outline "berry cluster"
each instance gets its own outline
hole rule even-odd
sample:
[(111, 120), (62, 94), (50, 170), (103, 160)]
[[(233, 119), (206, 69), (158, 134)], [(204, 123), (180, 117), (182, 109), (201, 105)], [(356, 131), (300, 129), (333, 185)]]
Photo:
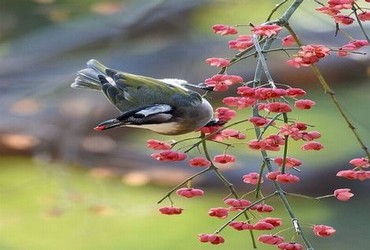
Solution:
[[(239, 51), (232, 59), (216, 57), (206, 58), (206, 63), (218, 69), (218, 73), (203, 81), (206, 87), (215, 91), (230, 91), (230, 87), (236, 85), (236, 92), (222, 99), (224, 107), (217, 107), (214, 115), (216, 122), (199, 129), (200, 135), (191, 146), (175, 149), (182, 141), (163, 142), (156, 140), (148, 140), (147, 147), (157, 151), (150, 156), (159, 161), (185, 161), (191, 150), (197, 148), (202, 155), (189, 157), (188, 165), (193, 168), (200, 168), (201, 171), (189, 177), (166, 194), (158, 203), (168, 199), (172, 205), (159, 208), (161, 214), (176, 215), (183, 213), (183, 209), (173, 206), (172, 194), (187, 198), (199, 197), (206, 194), (202, 189), (192, 187), (192, 180), (209, 171), (213, 172), (228, 189), (229, 194), (225, 194), (222, 205), (208, 209), (208, 216), (220, 219), (227, 219), (231, 213), (236, 213), (212, 234), (199, 234), (200, 243), (223, 244), (225, 240), (220, 233), (227, 227), (238, 231), (249, 230), (254, 238), (253, 232), (276, 229), (284, 224), (282, 218), (266, 217), (262, 214), (273, 212), (274, 208), (265, 201), (276, 196), (281, 199), (293, 222), (291, 227), (307, 248), (313, 249), (302, 230), (302, 228), (286, 198), (290, 194), (282, 188), (281, 184), (294, 184), (300, 181), (299, 174), (303, 165), (302, 161), (289, 155), (288, 141), (298, 141), (302, 151), (321, 151), (325, 147), (318, 141), (322, 133), (309, 129), (313, 126), (291, 117), (293, 113), (312, 109), (317, 104), (309, 99), (302, 99), (306, 94), (305, 89), (292, 87), (286, 84), (276, 83), (270, 74), (265, 60), (272, 43), (278, 41), (281, 46), (281, 51), (285, 51), (286, 46), (298, 45), (296, 52), (286, 63), (296, 68), (312, 66), (318, 72), (315, 64), (329, 55), (331, 51), (336, 51), (339, 56), (346, 56), (369, 44), (368, 40), (350, 40), (348, 44), (336, 49), (317, 44), (302, 45), (297, 36), (288, 24), (284, 24), (290, 34), (282, 38), (278, 36), (283, 29), (282, 22), (268, 22), (261, 25), (251, 25), (250, 34), (243, 34), (228, 42), (229, 49)], [(247, 190), (240, 196), (231, 183), (219, 170), (219, 166), (231, 166), (237, 162), (237, 157), (227, 151), (235, 145), (244, 145), (245, 149), (260, 152), (262, 157), (260, 171), (246, 173), (240, 178), (246, 184), (246, 189), (253, 187), (252, 191)], [(370, 21), (369, 12), (359, 6), (355, 0), (329, 0), (326, 5), (322, 4), (316, 11), (330, 15), (337, 25), (347, 25), (355, 21), (350, 15), (356, 15), (360, 21)], [(363, 180), (370, 179), (370, 171), (364, 170), (370, 166), (368, 157), (351, 159), (352, 169), (339, 171), (337, 176), (353, 180)], [(257, 57), (257, 69), (253, 79), (246, 81), (241, 76), (230, 74), (226, 71), (233, 65), (245, 59)], [(257, 238), (259, 242), (275, 246), (279, 249), (303, 249), (303, 245), (297, 241), (287, 241), (277, 232), (273, 234), (261, 234)], [(331, 194), (314, 198), (319, 199), (333, 197), (340, 201), (349, 201), (354, 195), (349, 188), (338, 188)], [(327, 237), (333, 235), (336, 231), (333, 227), (325, 225), (310, 225), (313, 234), (319, 237)], [(236, 35), (240, 32), (236, 27), (218, 24), (213, 26), (213, 32), (222, 36)], [(225, 146), (225, 151), (211, 156), (206, 147), (212, 143), (217, 143)], [(277, 190), (263, 197), (261, 190), (263, 182), (272, 182)], [(281, 152), (280, 156), (274, 157), (269, 156), (270, 151)], [(246, 136), (249, 130), (255, 131), (255, 137)], [(237, 113), (243, 116), (243, 120), (236, 120)], [(342, 13), (350, 9), (354, 11), (347, 15)], [(261, 81), (261, 74), (265, 74), (267, 80)], [(326, 91), (331, 92), (330, 88), (324, 87)], [(236, 124), (243, 129), (235, 129)], [(249, 199), (251, 193), (255, 194), (253, 198)]]

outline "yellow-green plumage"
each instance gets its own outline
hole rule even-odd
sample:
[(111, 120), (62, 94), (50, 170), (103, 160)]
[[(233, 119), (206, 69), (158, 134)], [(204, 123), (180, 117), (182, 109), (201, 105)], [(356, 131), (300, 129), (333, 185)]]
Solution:
[(71, 86), (75, 88), (86, 88), (96, 90), (101, 90), (111, 103), (122, 112), (121, 116), (102, 123), (105, 126), (100, 130), (118, 126), (130, 126), (147, 128), (159, 133), (166, 134), (177, 134), (189, 132), (205, 125), (212, 117), (213, 110), (210, 104), (196, 92), (190, 90), (182, 86), (175, 82), (166, 82), (154, 78), (136, 75), (122, 72), (108, 68), (92, 58), (87, 64), (88, 68), (80, 71), (75, 81)]

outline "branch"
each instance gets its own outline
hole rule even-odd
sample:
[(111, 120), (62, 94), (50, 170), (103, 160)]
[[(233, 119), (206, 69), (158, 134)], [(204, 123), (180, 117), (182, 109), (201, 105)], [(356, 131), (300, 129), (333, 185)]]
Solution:
[(256, 201), (252, 203), (248, 206), (246, 207), (230, 219), (225, 223), (218, 229), (213, 233), (217, 234), (219, 233), (233, 221), (234, 221), (240, 216), (245, 213), (252, 207), (278, 194), (277, 193), (275, 190), (275, 192)]

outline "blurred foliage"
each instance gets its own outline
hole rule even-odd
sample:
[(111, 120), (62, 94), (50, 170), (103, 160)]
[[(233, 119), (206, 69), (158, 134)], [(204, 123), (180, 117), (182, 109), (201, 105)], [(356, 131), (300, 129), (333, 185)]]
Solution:
[(1, 0), (0, 17), (0, 40), (14, 39), (41, 28), (52, 25), (52, 24), (66, 21), (76, 17), (80, 18), (93, 13), (102, 15), (107, 14), (112, 14), (118, 11), (131, 1), (129, 0), (122, 1), (116, 0), (110, 0), (106, 1), (96, 0), (81, 0), (77, 1), (71, 0)]
[[(275, 1), (261, 1), (257, 4), (252, 3), (252, 1), (231, 0), (229, 1), (221, 0), (217, 0), (211, 5), (200, 8), (195, 12), (193, 20), (195, 28), (205, 33), (210, 33), (210, 27), (216, 24), (244, 25), (245, 25), (252, 20), (256, 24), (263, 22), (265, 22), (269, 14), (266, 10), (271, 10), (277, 2)], [(278, 16), (280, 12), (279, 10), (276, 14)], [(253, 11), (251, 8), (252, 4), (253, 4)], [(247, 26), (246, 30), (250, 28)]]
[[(167, 191), (163, 188), (148, 186), (128, 186), (123, 184), (118, 177), (97, 176), (85, 171), (71, 167), (55, 164), (36, 163), (27, 159), (0, 158), (0, 202), (0, 249), (32, 250), (63, 249), (130, 249), (151, 250), (158, 249), (162, 250), (175, 248), (180, 250), (197, 249), (214, 249), (215, 246), (199, 243), (197, 239), (197, 233), (212, 232), (226, 221), (212, 218), (207, 215), (208, 208), (224, 205), (220, 202), (225, 193), (208, 190), (203, 198), (187, 199), (174, 197), (176, 204), (184, 208), (184, 213), (180, 216), (170, 216), (160, 215), (157, 210), (162, 205), (156, 205), (156, 201)], [(312, 201), (308, 200), (292, 198), (294, 208), (303, 222), (318, 223), (331, 223), (339, 231), (346, 227), (337, 220), (342, 215), (332, 213), (327, 201), (315, 202), (315, 209), (311, 209)], [(223, 234), (226, 239), (226, 243), (216, 249), (249, 249), (249, 236), (247, 232), (237, 232), (227, 228)], [(285, 217), (285, 213), (279, 207), (279, 200), (272, 200), (267, 203), (273, 205), (277, 208), (268, 216), (275, 217)], [(338, 244), (339, 239), (320, 242), (320, 244)], [(261, 245), (261, 250), (272, 248)], [(347, 208), (351, 205), (347, 203), (341, 207)]]

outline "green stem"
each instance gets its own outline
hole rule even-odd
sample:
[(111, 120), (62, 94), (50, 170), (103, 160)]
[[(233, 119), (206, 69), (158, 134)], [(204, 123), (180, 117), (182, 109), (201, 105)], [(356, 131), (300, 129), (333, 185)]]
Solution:
[(259, 140), (260, 140), (269, 127), (273, 124), (273, 122), (279, 118), (280, 115), (281, 117), (282, 113), (279, 113), (277, 114), (270, 120), (268, 124), (265, 125), (267, 126), (264, 126), (262, 131), (258, 138), (256, 139)]
[[(253, 38), (255, 49), (258, 55), (258, 64), (260, 64), (268, 81), (269, 84), (274, 88), (276, 88), (272, 77), (269, 71), (266, 60), (265, 61), (265, 56), (262, 51), (262, 49), (259, 43), (258, 39), (256, 35), (253, 35)], [(268, 40), (271, 44), (274, 38), (269, 38), (271, 39), (266, 40), (265, 46), (265, 48)]]
[(334, 194), (329, 194), (331, 195), (326, 195), (317, 197), (314, 199), (320, 200), (321, 199), (334, 197)]
[[(251, 46), (246, 49), (236, 54), (230, 61), (231, 65), (240, 60), (240, 58), (242, 58), (245, 54), (254, 49), (254, 46)], [(219, 70), (218, 74), (222, 74), (226, 72), (227, 67), (223, 67)], [(264, 39), (261, 40), (261, 41), (262, 42)]]
[[(286, 166), (286, 162), (288, 147), (288, 143), (289, 137), (288, 135), (284, 135), (285, 143), (284, 142), (283, 157), (282, 168), (281, 173), (284, 174), (285, 172)], [(286, 113), (283, 113), (284, 123), (288, 123), (288, 117)]]
[(178, 141), (176, 141), (173, 143), (171, 143), (171, 149), (172, 149), (177, 145), (185, 141), (194, 140), (200, 138), (198, 137), (188, 137), (190, 138), (185, 138)]
[(248, 119), (244, 119), (230, 124), (226, 126), (224, 126), (217, 130), (207, 135), (201, 137), (201, 139), (197, 142), (193, 144), (190, 148), (185, 151), (185, 153), (189, 152), (190, 151), (194, 148), (197, 147), (205, 141), (210, 138), (214, 135), (228, 128), (244, 122), (248, 121)]
[[(276, 48), (265, 50), (262, 51), (263, 54), (267, 54), (271, 52), (278, 52), (282, 51), (286, 53), (289, 56), (288, 51), (297, 51), (300, 49), (297, 47), (291, 47), (289, 48)], [(256, 52), (252, 52), (242, 57), (237, 58), (237, 60), (235, 60), (230, 64), (232, 65), (242, 60), (244, 60), (250, 57), (254, 56), (254, 57), (256, 56)], [(365, 53), (357, 52), (353, 52), (351, 53), (360, 54), (367, 54)]]
[(370, 159), (370, 154), (367, 147), (363, 141), (361, 137), (357, 131), (357, 128), (355, 127), (350, 119), (342, 107), (342, 106), (336, 97), (336, 95), (334, 91), (332, 91), (330, 87), (322, 75), (320, 71), (316, 65), (311, 65), (311, 69), (313, 70), (321, 85), (324, 89), (326, 94), (328, 94), (332, 100), (337, 109), (345, 121), (363, 150), (368, 158)]
[(324, 6), (326, 5), (317, 0), (315, 0), (313, 1), (322, 6)]
[(158, 204), (160, 203), (167, 198), (169, 198), (173, 192), (174, 192), (179, 188), (183, 186), (190, 181), (198, 176), (207, 172), (211, 170), (212, 168), (213, 167), (209, 167), (189, 177), (182, 182), (177, 185), (169, 191), (168, 191), (166, 195), (160, 199), (157, 203)]
[(282, 163), (281, 172), (283, 174), (285, 174), (286, 166), (286, 162), (288, 147), (288, 143), (289, 137), (288, 135), (284, 135), (285, 143), (284, 141), (283, 155), (283, 159)]
[(357, 7), (356, 9), (355, 5), (353, 5), (352, 9), (355, 15), (356, 20), (359, 25), (360, 28), (367, 41), (370, 43), (370, 39), (363, 26), (361, 21), (358, 16), (357, 11)]
[(235, 59), (235, 60), (230, 61), (230, 65), (236, 64), (238, 62), (242, 60), (244, 60), (248, 58), (256, 55), (256, 52), (254, 51), (251, 53), (247, 54), (247, 55), (236, 58)]
[(293, 196), (307, 199), (316, 200), (318, 199), (315, 197), (308, 196), (300, 194), (294, 193), (286, 193), (286, 195), (291, 196)]
[(267, 21), (270, 21), (274, 13), (284, 4), (289, 0), (283, 0), (283, 1), (275, 5), (275, 6), (270, 13), (267, 19)]
[(303, 0), (295, 0), (288, 8), (282, 16), (279, 21), (280, 24), (283, 25), (287, 24), (288, 22), (288, 21), (294, 13), (303, 2)]
[(262, 165), (260, 167), (259, 176), (257, 184), (255, 191), (255, 198), (258, 198), (260, 193), (261, 188), (262, 178), (263, 171), (265, 167), (265, 162), (263, 161)]

